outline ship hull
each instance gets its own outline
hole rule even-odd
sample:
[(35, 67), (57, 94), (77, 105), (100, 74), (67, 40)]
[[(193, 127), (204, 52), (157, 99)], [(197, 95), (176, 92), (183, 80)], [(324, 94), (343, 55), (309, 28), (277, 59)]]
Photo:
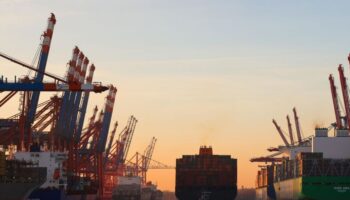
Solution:
[(32, 191), (40, 186), (40, 184), (32, 183), (0, 183), (0, 199), (13, 200), (20, 200), (25, 199), (29, 196)]
[(113, 195), (112, 198), (114, 200), (141, 200), (141, 196), (139, 195)]
[(330, 177), (323, 176), (319, 177), (300, 177), (277, 182), (274, 183), (274, 186), (276, 197), (269, 195), (268, 192), (267, 187), (256, 188), (256, 199), (259, 200), (316, 200), (328, 200), (332, 199), (341, 200), (346, 200), (350, 199), (350, 183), (349, 181), (350, 177)]
[(259, 187), (261, 188), (256, 188), (256, 200), (268, 200), (267, 191), (267, 187)]
[(0, 200), (20, 200), (27, 199), (30, 194), (39, 187), (45, 182), (47, 173), (47, 169), (43, 167), (39, 167), (31, 165), (28, 163), (22, 161), (10, 160), (5, 160), (5, 157), (0, 155), (0, 161), (2, 157), (2, 163), (0, 163), (1, 172), (0, 175)]
[(213, 188), (207, 187), (209, 188), (196, 187), (198, 188), (176, 188), (176, 195), (179, 200), (191, 200), (198, 199), (215, 200), (219, 200), (217, 199), (224, 200), (234, 200), (237, 194), (237, 187), (233, 187), (225, 188), (224, 187), (220, 188)]
[(341, 200), (350, 200), (350, 177), (340, 177), (332, 176), (334, 177), (326, 176), (317, 176), (315, 177), (300, 177), (286, 180), (274, 183), (276, 194), (278, 200), (292, 200), (296, 199), (301, 200), (328, 200), (332, 199)]
[(32, 192), (28, 198), (28, 200), (44, 200), (48, 199), (53, 200), (61, 200), (65, 199), (64, 192), (64, 191), (54, 188), (38, 188)]
[(80, 199), (89, 200), (96, 200), (97, 198), (97, 194), (81, 194), (79, 195), (67, 195), (64, 200), (82, 200)]
[(30, 194), (30, 195), (27, 200), (49, 200), (47, 199), (54, 200), (82, 200), (80, 199), (89, 200), (96, 200), (97, 198), (97, 194), (68, 194), (70, 195), (65, 194), (64, 190), (62, 190), (55, 188), (40, 188), (35, 190)]

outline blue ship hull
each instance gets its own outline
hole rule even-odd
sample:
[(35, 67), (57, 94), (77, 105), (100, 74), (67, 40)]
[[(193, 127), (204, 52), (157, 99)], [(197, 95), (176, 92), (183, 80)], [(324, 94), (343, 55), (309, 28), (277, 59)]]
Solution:
[(28, 198), (28, 200), (34, 199), (37, 200), (61, 200), (65, 199), (65, 195), (63, 191), (56, 188), (40, 188), (33, 191)]

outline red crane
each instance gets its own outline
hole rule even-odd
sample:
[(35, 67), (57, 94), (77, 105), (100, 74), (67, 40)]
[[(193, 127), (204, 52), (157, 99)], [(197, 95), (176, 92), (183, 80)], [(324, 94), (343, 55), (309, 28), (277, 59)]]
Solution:
[(142, 181), (145, 185), (147, 181), (147, 172), (149, 168), (152, 158), (155, 146), (157, 140), (154, 136), (151, 140), (150, 144), (149, 144), (144, 152), (142, 162), (142, 173), (141, 178), (142, 176)]
[(272, 121), (281, 137), (284, 143), (288, 148), (290, 145), (284, 135), (282, 130), (275, 120), (273, 119)]
[(288, 125), (289, 134), (291, 143), (293, 145), (294, 144), (294, 140), (293, 135), (292, 125), (290, 121), (289, 115), (286, 116), (286, 117)]
[(336, 87), (334, 82), (334, 78), (332, 74), (330, 74), (329, 77), (329, 79), (331, 91), (333, 103), (335, 113), (336, 121), (336, 127), (339, 129), (343, 129), (343, 127), (341, 119), (341, 114), (339, 105), (339, 101), (337, 92)]
[(300, 127), (299, 118), (297, 114), (296, 108), (294, 106), (293, 111), (294, 117), (296, 129), (298, 142), (300, 145), (302, 142), (301, 129)]
[(344, 68), (340, 64), (338, 68), (340, 79), (341, 85), (343, 96), (344, 106), (345, 104), (346, 116), (347, 124), (349, 127), (350, 123), (350, 105), (349, 100), (348, 87), (346, 82), (346, 78), (344, 74)]
[[(35, 82), (27, 77), (17, 82), (17, 81), (11, 83), (6, 80), (0, 79), (0, 91), (14, 91), (12, 92), (19, 91), (90, 91), (98, 93), (108, 90), (109, 87), (103, 86), (99, 83), (90, 83), (82, 84), (78, 82), (64, 80), (63, 78), (57, 76), (40, 70), (36, 68), (14, 58), (5, 54), (0, 52), (0, 56), (6, 59), (19, 65), (34, 71), (38, 73), (54, 79), (56, 81), (49, 83)], [(69, 69), (69, 73), (70, 71), (72, 69)]]

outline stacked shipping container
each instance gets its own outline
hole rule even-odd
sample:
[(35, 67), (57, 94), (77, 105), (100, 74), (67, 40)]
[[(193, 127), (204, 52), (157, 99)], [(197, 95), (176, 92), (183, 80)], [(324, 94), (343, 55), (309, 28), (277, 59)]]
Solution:
[[(276, 182), (298, 177), (321, 176), (350, 176), (350, 159), (324, 159), (322, 153), (301, 152), (297, 156), (295, 160), (285, 160), (280, 164), (274, 164), (270, 166), (274, 169), (269, 173), (273, 173), (273, 181)], [(256, 182), (256, 187), (267, 187), (268, 172), (267, 168), (264, 168), (258, 171)]]
[(221, 199), (223, 200), (228, 199), (232, 200), (236, 196), (237, 188), (237, 160), (230, 157), (232, 156), (224, 155), (213, 155), (211, 147), (200, 147), (200, 155), (186, 155), (176, 161), (176, 195), (181, 200), (192, 200), (201, 198), (201, 195), (205, 194), (208, 199)]

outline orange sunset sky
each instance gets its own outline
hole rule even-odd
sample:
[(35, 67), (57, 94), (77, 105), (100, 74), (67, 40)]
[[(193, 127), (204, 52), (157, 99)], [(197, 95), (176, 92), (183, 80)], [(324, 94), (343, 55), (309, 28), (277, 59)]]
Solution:
[[(63, 77), (67, 69), (66, 64), (70, 58), (73, 47), (77, 45), (96, 66), (94, 80), (109, 84), (114, 84), (118, 89), (113, 121), (119, 121), (119, 132), (125, 126), (129, 116), (133, 115), (139, 120), (131, 146), (129, 157), (137, 151), (143, 152), (153, 135), (158, 139), (155, 149), (153, 159), (175, 167), (175, 160), (185, 154), (197, 154), (200, 145), (211, 145), (216, 154), (228, 154), (238, 159), (238, 186), (254, 187), (257, 165), (249, 162), (250, 158), (267, 154), (266, 148), (283, 143), (271, 122), (272, 118), (276, 119), (284, 130), (287, 130), (286, 114), (292, 115), (292, 107), (297, 106), (304, 136), (312, 135), (315, 125), (328, 127), (335, 120), (327, 75), (334, 72), (338, 86), (337, 64), (344, 63), (346, 75), (350, 76), (347, 58), (350, 46), (348, 1), (338, 1), (336, 5), (331, 1), (280, 1), (276, 0), (262, 1), (160, 0), (101, 1), (85, 0), (70, 1), (66, 0), (45, 1), (41, 0), (0, 0), (0, 51), (10, 55), (27, 63), (31, 63), (40, 41), (40, 36), (44, 30), (50, 13), (55, 13), (57, 20), (47, 67), (47, 71)], [(175, 170), (149, 170), (148, 178), (162, 189), (174, 191), (175, 183)], [(0, 58), (1, 75), (9, 77), (27, 75), (27, 70)], [(18, 99), (14, 98), (4, 107), (0, 109), (2, 119), (18, 112)], [(92, 110), (95, 105), (102, 107), (106, 93), (91, 95), (87, 116), (91, 116)], [(40, 96), (42, 101), (54, 93)]]

